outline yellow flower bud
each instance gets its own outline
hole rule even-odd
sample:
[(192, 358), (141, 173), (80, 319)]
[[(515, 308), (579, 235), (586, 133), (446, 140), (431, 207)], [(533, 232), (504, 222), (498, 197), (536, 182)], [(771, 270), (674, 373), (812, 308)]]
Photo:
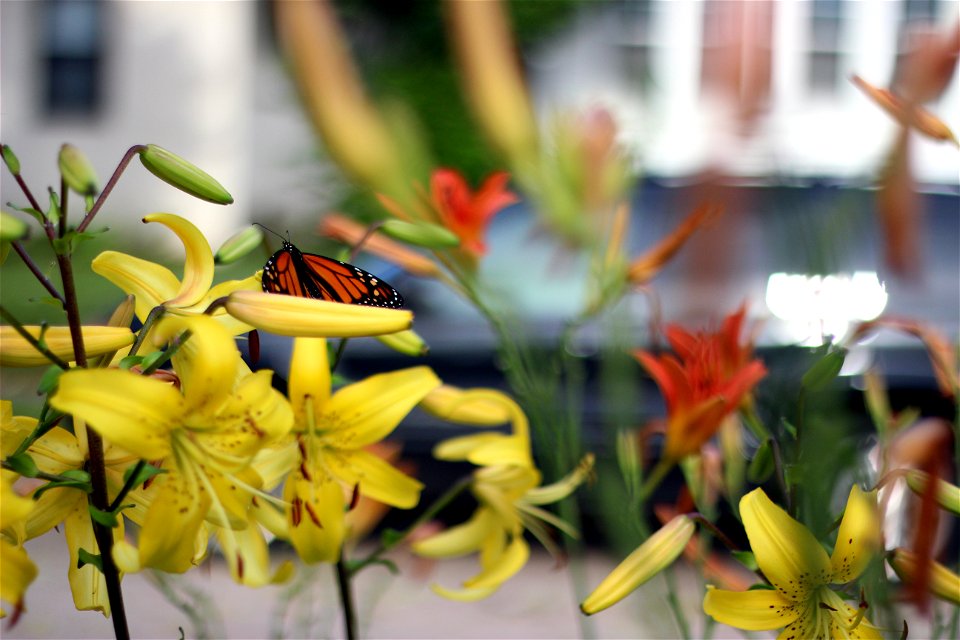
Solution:
[[(960, 606), (960, 577), (941, 564), (932, 560), (929, 577), (929, 589), (935, 596), (948, 601)], [(888, 562), (901, 579), (908, 582), (916, 579), (920, 569), (919, 560), (913, 552), (903, 548), (896, 548), (888, 558)]]
[[(23, 367), (50, 365), (49, 360), (37, 350), (11, 326), (1, 326), (0, 331), (0, 363), (4, 366)], [(126, 327), (96, 326), (83, 326), (82, 331), (84, 346), (88, 357), (96, 356), (113, 352), (134, 342), (134, 334)], [(49, 327), (43, 334), (43, 341), (48, 350), (64, 360), (70, 361), (74, 359), (73, 345), (69, 327)], [(38, 339), (41, 334), (41, 327), (33, 325), (23, 327), (29, 334)]]
[(680, 515), (675, 517), (644, 542), (611, 572), (580, 606), (581, 610), (587, 615), (591, 615), (607, 608), (618, 602), (644, 583), (671, 564), (682, 552), (695, 530), (694, 522), (687, 515)]
[(429, 347), (425, 342), (422, 337), (412, 330), (407, 330), (375, 337), (386, 346), (405, 355), (416, 356), (425, 356), (429, 351)]

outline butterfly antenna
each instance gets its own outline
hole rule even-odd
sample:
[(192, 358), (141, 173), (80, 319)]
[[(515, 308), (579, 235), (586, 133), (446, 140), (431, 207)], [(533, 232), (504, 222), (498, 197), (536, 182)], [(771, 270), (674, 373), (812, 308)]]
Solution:
[(262, 224), (257, 222), (251, 223), (258, 226), (272, 234), (275, 235), (282, 240), (289, 242), (289, 230), (287, 233), (287, 237), (285, 238), (280, 234), (274, 231), (268, 227)]

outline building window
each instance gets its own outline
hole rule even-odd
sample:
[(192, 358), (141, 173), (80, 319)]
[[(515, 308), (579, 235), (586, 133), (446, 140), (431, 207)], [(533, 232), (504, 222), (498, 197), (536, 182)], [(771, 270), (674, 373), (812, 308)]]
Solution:
[(830, 95), (836, 93), (841, 73), (841, 49), (844, 3), (840, 0), (814, 0), (809, 7), (811, 11), (809, 60), (807, 84), (811, 92), (815, 94)]
[(47, 112), (52, 115), (93, 115), (100, 105), (102, 89), (102, 27), (104, 3), (97, 0), (52, 0), (39, 5), (42, 15), (42, 37), (41, 42), (44, 71), (44, 101)]

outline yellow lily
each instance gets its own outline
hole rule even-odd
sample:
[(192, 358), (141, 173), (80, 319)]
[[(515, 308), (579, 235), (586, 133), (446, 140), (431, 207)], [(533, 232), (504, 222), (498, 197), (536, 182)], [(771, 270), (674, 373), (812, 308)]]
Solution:
[(441, 443), (434, 449), (434, 456), (441, 460), (460, 461), (465, 460), (481, 466), (473, 475), (471, 489), (480, 506), (467, 522), (412, 544), (413, 553), (432, 558), (454, 557), (479, 552), (481, 572), (463, 582), (460, 589), (451, 589), (435, 584), (430, 588), (440, 596), (454, 600), (473, 601), (488, 597), (525, 565), (531, 549), (524, 539), (524, 530), (529, 530), (549, 549), (554, 547), (543, 523), (549, 524), (575, 538), (578, 534), (570, 525), (539, 507), (565, 498), (591, 473), (594, 458), (588, 455), (575, 470), (556, 483), (539, 487), (542, 475), (532, 464), (527, 418), (518, 405), (508, 396), (498, 391), (483, 389), (460, 390), (445, 386), (433, 393), (424, 404), (436, 414), (479, 426), (491, 426), (510, 418), (513, 429), (511, 434), (483, 433), (454, 438)]
[(394, 507), (411, 509), (418, 503), (422, 484), (402, 473), (383, 459), (365, 448), (387, 437), (425, 395), (442, 383), (428, 367), (415, 367), (370, 377), (331, 393), (331, 379), (325, 339), (320, 338), (297, 338), (291, 360), (288, 392), (295, 416), (294, 441), (283, 448), (264, 451), (255, 464), (268, 487), (273, 479), (292, 469), (286, 479), (282, 495), (287, 503), (285, 534), (304, 563), (338, 561), (347, 531), (345, 520), (346, 495), (354, 492)]
[(761, 489), (755, 489), (740, 500), (740, 515), (758, 565), (774, 588), (739, 592), (708, 588), (703, 605), (705, 612), (721, 623), (747, 630), (783, 629), (779, 638), (881, 638), (880, 632), (856, 608), (846, 603), (829, 585), (853, 581), (861, 574), (880, 545), (879, 536), (880, 527), (874, 491), (866, 494), (855, 485), (850, 492), (832, 556), (828, 556), (811, 532), (771, 501)]
[[(161, 344), (186, 330), (191, 332), (191, 354), (174, 359), (174, 369), (182, 385), (182, 392), (164, 382), (123, 370), (75, 370), (64, 373), (50, 402), (56, 408), (84, 420), (108, 440), (143, 459), (159, 462), (166, 471), (151, 484), (152, 500), (142, 523), (138, 550), (119, 544), (114, 556), (122, 570), (131, 572), (147, 566), (170, 572), (183, 572), (198, 561), (197, 538), (202, 534), (204, 520), (231, 530), (247, 528), (250, 504), (259, 478), (247, 467), (255, 454), (264, 446), (281, 439), (292, 427), (293, 412), (283, 396), (271, 388), (271, 371), (245, 375), (233, 338), (225, 327), (209, 316), (167, 317), (156, 328), (154, 340)], [(227, 556), (229, 563), (240, 563), (239, 556)]]
[[(214, 272), (214, 257), (210, 245), (197, 227), (182, 217), (168, 213), (154, 213), (144, 217), (143, 222), (158, 222), (175, 233), (184, 245), (185, 255), (184, 272), (182, 280), (162, 265), (116, 251), (106, 251), (97, 256), (91, 264), (93, 271), (107, 279), (126, 293), (136, 296), (136, 316), (143, 322), (153, 308), (162, 305), (168, 313), (179, 315), (201, 315), (213, 301), (239, 290), (261, 290), (260, 280), (256, 275), (240, 280), (229, 280), (212, 287)], [(249, 326), (226, 314), (222, 308), (212, 314), (235, 335), (250, 330)]]
[[(24, 594), (37, 574), (37, 568), (22, 547), (22, 541), (11, 535), (10, 531), (23, 523), (35, 505), (31, 499), (20, 496), (12, 487), (17, 475), (4, 469), (0, 474), (0, 532), (0, 564), (2, 568), (0, 575), (0, 600), (10, 603), (18, 610), (22, 610)], [(0, 617), (6, 617), (6, 611), (0, 608)]]
[[(50, 361), (19, 333), (11, 326), (1, 326), (0, 331), (0, 366), (27, 367), (49, 365)], [(129, 328), (106, 326), (82, 326), (82, 333), (86, 356), (91, 357), (114, 352), (122, 347), (132, 344), (135, 336)], [(73, 344), (69, 327), (48, 327), (43, 334), (43, 342), (47, 349), (62, 360), (70, 362), (74, 359)], [(41, 334), (41, 326), (25, 326), (24, 329), (35, 338), (39, 338)]]

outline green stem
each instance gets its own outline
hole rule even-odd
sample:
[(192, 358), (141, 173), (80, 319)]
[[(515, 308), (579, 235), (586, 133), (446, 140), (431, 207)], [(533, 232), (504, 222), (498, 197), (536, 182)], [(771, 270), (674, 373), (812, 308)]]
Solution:
[(672, 570), (663, 572), (664, 578), (667, 583), (667, 600), (671, 610), (674, 615), (682, 636), (684, 640), (688, 640), (691, 638), (689, 626), (676, 593), (676, 585)]
[(138, 154), (147, 147), (143, 145), (135, 145), (128, 150), (123, 157), (94, 204), (77, 227), (76, 232), (83, 232), (91, 222), (102, 206), (106, 199), (110, 194), (118, 181), (120, 176), (134, 156)]
[[(100, 551), (102, 568), (106, 586), (115, 636), (117, 640), (129, 640), (130, 636), (127, 624), (119, 573), (112, 556), (113, 532), (111, 528), (93, 522), (94, 535)], [(84, 345), (71, 260), (68, 255), (58, 254), (57, 259), (60, 270), (66, 306), (67, 316), (73, 342), (75, 361), (79, 367), (87, 368), (87, 360)], [(91, 504), (102, 511), (107, 509), (109, 505), (107, 488), (103, 439), (87, 424), (86, 429), (88, 449), (88, 458), (87, 469), (91, 477), (92, 493), (87, 497)]]
[(356, 622), (356, 612), (350, 583), (351, 573), (347, 566), (342, 554), (336, 564), (336, 573), (337, 581), (345, 627), (345, 632), (347, 640), (355, 640), (357, 637)]
[(139, 460), (129, 475), (124, 485), (121, 490), (110, 505), (108, 511), (112, 513), (116, 511), (122, 503), (123, 500), (133, 488), (141, 471), (146, 465), (146, 460)]
[(11, 243), (13, 248), (28, 269), (46, 290), (52, 296), (58, 300), (65, 309), (66, 303), (63, 296), (37, 266), (19, 241), (15, 241)]
[(136, 338), (128, 353), (128, 356), (133, 356), (137, 354), (151, 327), (165, 312), (165, 307), (162, 305), (158, 305), (151, 310), (138, 333)]
[[(73, 478), (45, 472), (41, 471), (37, 471), (35, 474), (31, 474), (30, 477), (33, 478), (45, 480), (51, 482), (66, 482), (73, 483), (77, 482), (77, 478)], [(4, 469), (13, 471), (17, 471), (17, 468), (9, 464), (4, 460), (0, 465)]]

